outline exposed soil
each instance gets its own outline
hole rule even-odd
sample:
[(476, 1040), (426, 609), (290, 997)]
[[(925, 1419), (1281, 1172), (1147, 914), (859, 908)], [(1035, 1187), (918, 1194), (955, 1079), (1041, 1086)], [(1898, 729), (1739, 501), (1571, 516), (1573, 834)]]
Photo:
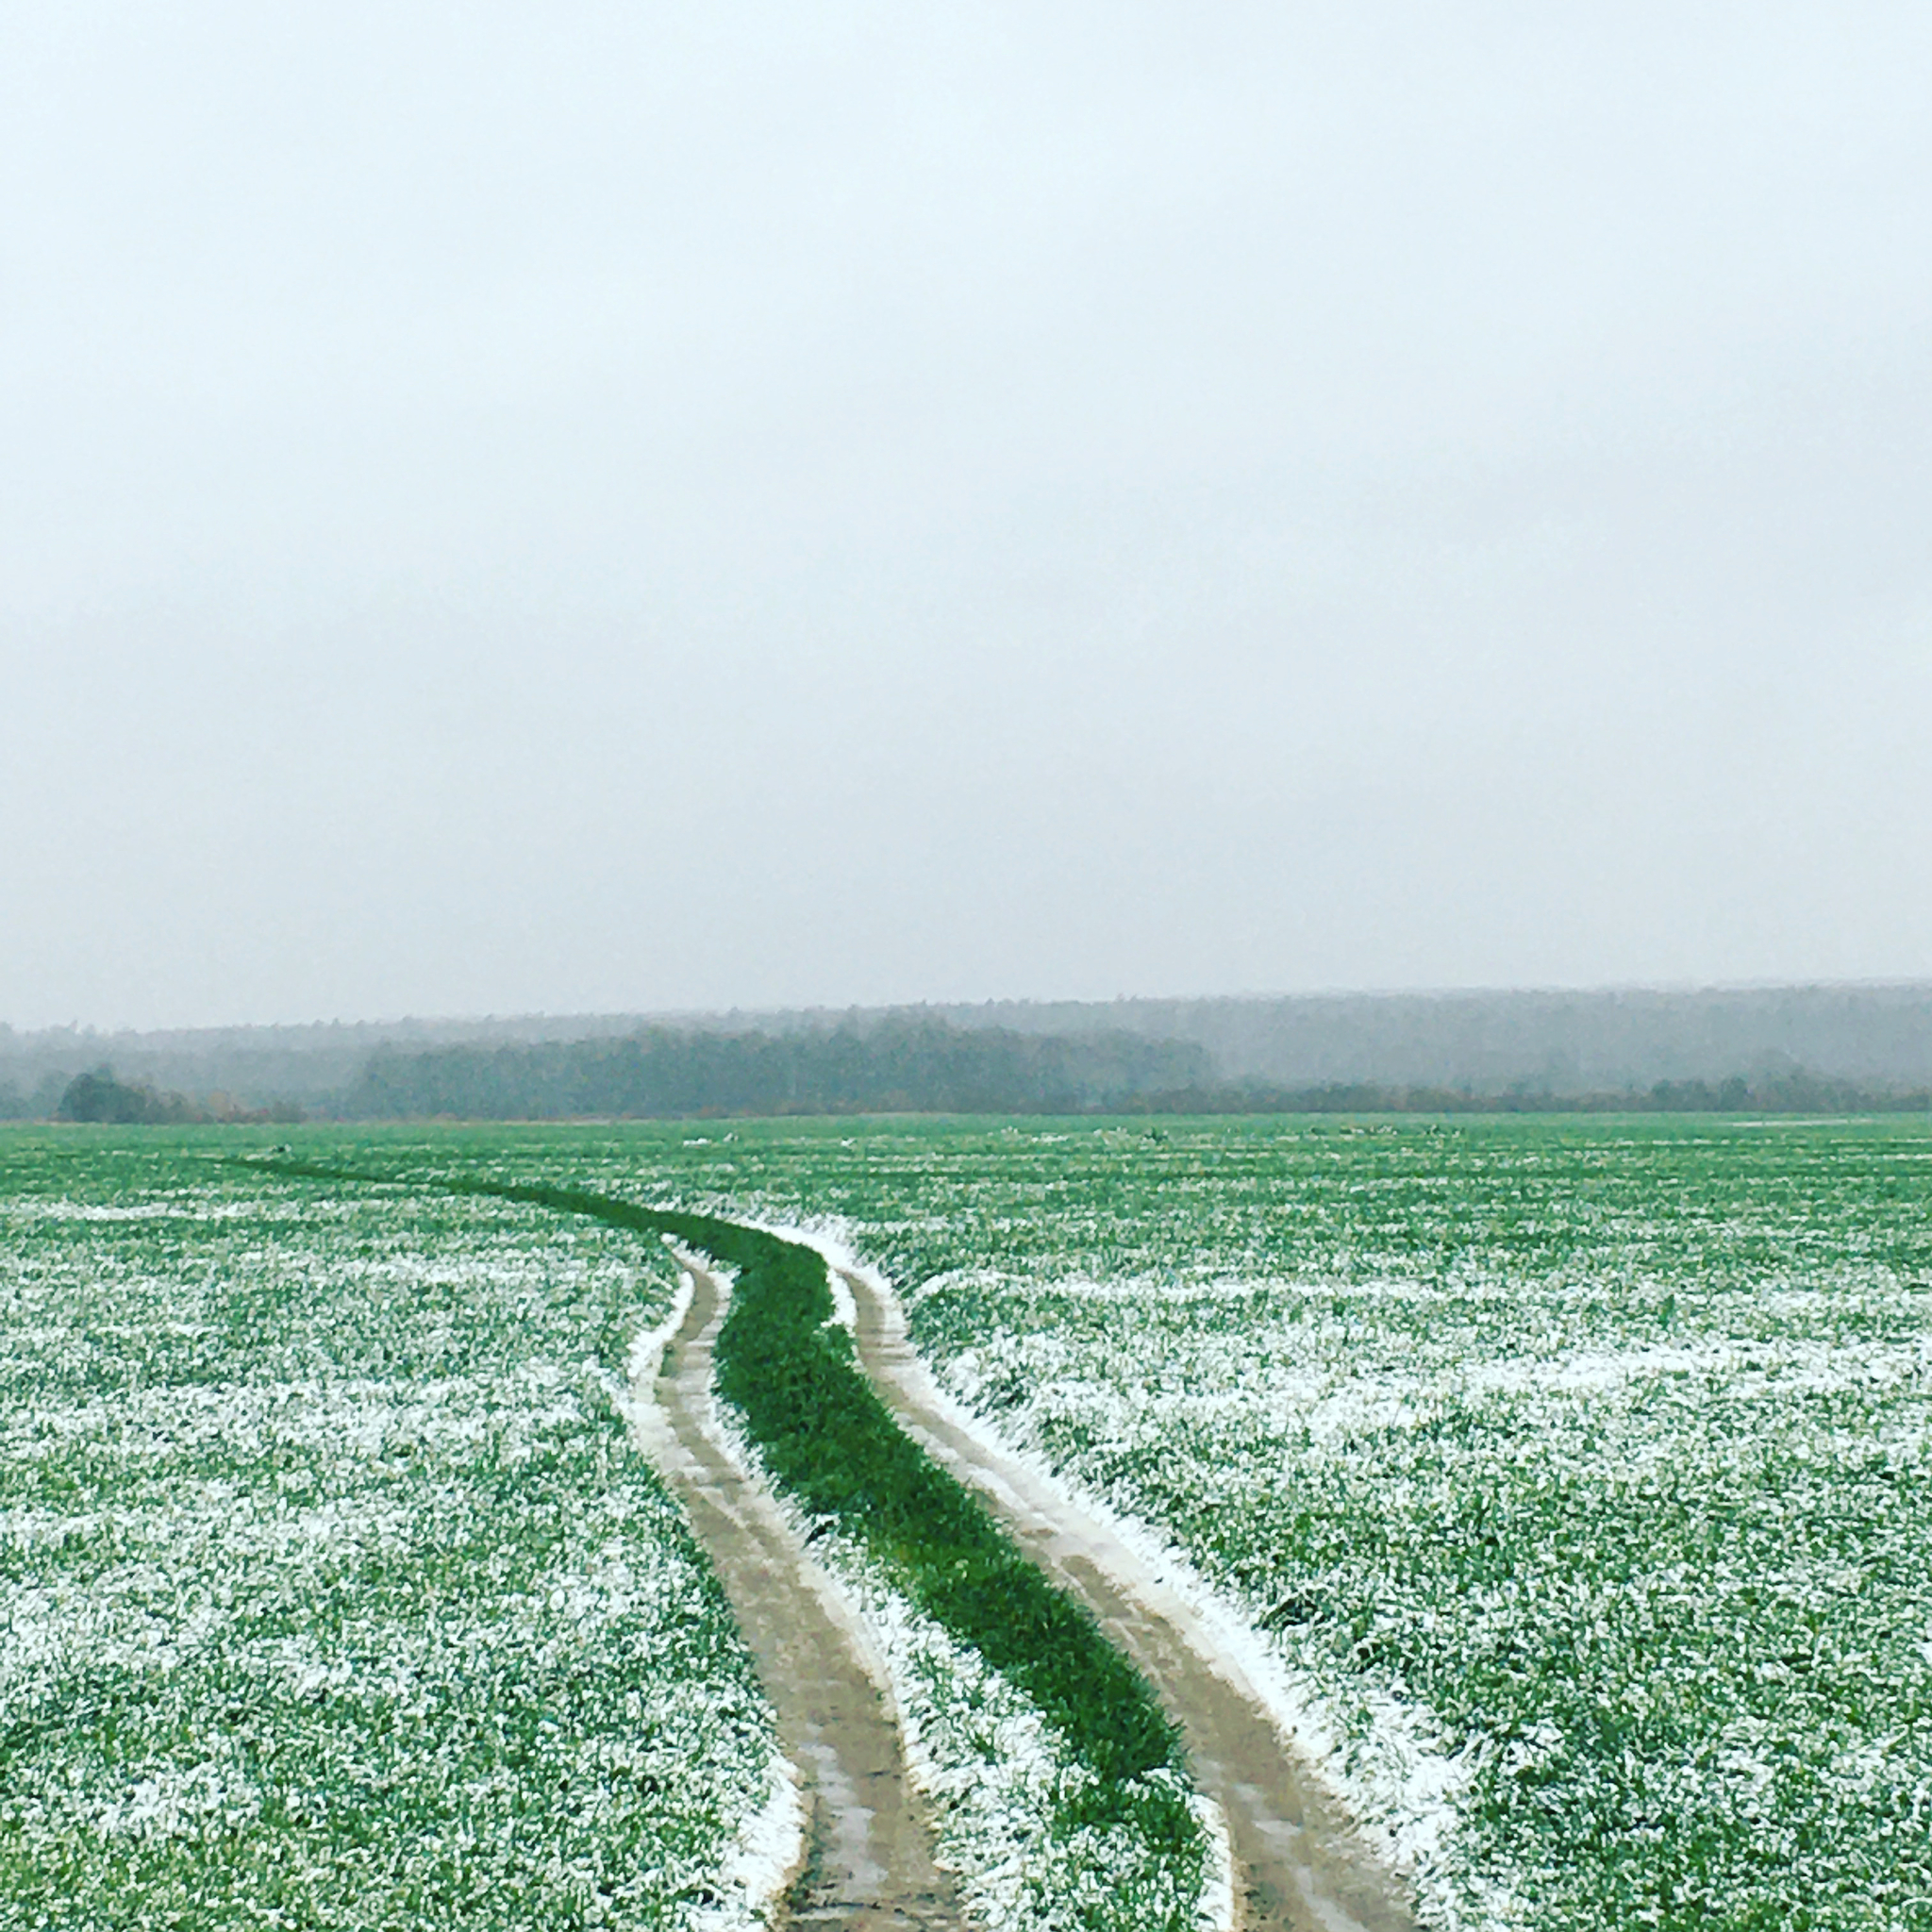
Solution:
[(899, 1304), (857, 1274), (841, 1272), (858, 1307), (857, 1341), (862, 1365), (899, 1422), (936, 1459), (976, 1491), (1041, 1569), (1091, 1607), (1114, 1641), (1137, 1661), (1185, 1734), (1193, 1777), (1225, 1814), (1233, 1856), (1238, 1924), (1247, 1932), (1410, 1932), (1414, 1918), (1399, 1883), (1379, 1864), (1298, 1757), (1236, 1661), (1219, 1651), (1198, 1616), (1101, 1521), (1079, 1508), (980, 1434), (958, 1426), (941, 1408), (929, 1375), (910, 1346)]
[(967, 1932), (951, 1878), (933, 1862), (930, 1834), (907, 1772), (897, 1722), (868, 1661), (863, 1637), (841, 1608), (832, 1586), (761, 1490), (743, 1476), (709, 1425), (712, 1346), (725, 1308), (715, 1280), (686, 1259), (694, 1282), (690, 1306), (649, 1391), (669, 1430), (654, 1432), (654, 1457), (683, 1501), (694, 1530), (713, 1561), (777, 1717), (782, 1744), (800, 1775), (808, 1813), (806, 1852), (777, 1919), (782, 1925), (852, 1928), (852, 1932)]

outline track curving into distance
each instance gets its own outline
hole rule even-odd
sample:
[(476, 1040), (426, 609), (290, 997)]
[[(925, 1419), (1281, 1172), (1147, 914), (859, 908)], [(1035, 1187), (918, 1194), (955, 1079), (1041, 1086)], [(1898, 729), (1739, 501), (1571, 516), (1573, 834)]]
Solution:
[(679, 1256), (693, 1282), (690, 1304), (653, 1384), (635, 1392), (656, 1404), (669, 1430), (653, 1444), (655, 1461), (679, 1496), (720, 1577), (778, 1720), (781, 1740), (804, 1785), (808, 1815), (807, 1858), (782, 1907), (781, 1924), (847, 1928), (857, 1932), (966, 1932), (951, 1879), (934, 1864), (929, 1831), (907, 1770), (898, 1726), (868, 1662), (865, 1643), (826, 1578), (759, 1486), (748, 1480), (710, 1425), (712, 1349), (725, 1308), (717, 1282), (694, 1258)]
[(1411, 1932), (1414, 1917), (1398, 1883), (1366, 1850), (1334, 1803), (1318, 1788), (1235, 1660), (1221, 1653), (1197, 1615), (1139, 1560), (1111, 1529), (976, 1432), (959, 1425), (911, 1346), (899, 1303), (859, 1272), (840, 1270), (858, 1308), (856, 1336), (860, 1364), (901, 1425), (937, 1460), (976, 1491), (1029, 1557), (1058, 1583), (1088, 1605), (1113, 1641), (1138, 1663), (1184, 1733), (1194, 1780), (1223, 1808), (1235, 1865), (1237, 1922), (1242, 1932)]
[[(692, 1293), (650, 1385), (633, 1390), (653, 1420), (639, 1432), (710, 1556), (776, 1714), (782, 1744), (804, 1784), (810, 1812), (806, 1860), (782, 1904), (779, 1925), (848, 1927), (848, 1932), (972, 1932), (950, 1877), (933, 1860), (931, 1833), (908, 1771), (898, 1724), (861, 1629), (760, 1483), (748, 1478), (714, 1426), (713, 1357), (727, 1299), (700, 1260), (681, 1253)], [(1086, 1607), (1146, 1678), (1185, 1738), (1192, 1775), (1225, 1818), (1235, 1866), (1237, 1932), (1414, 1932), (1414, 1916), (1400, 1884), (1370, 1853), (1273, 1722), (1265, 1701), (1195, 1613), (1101, 1521), (957, 1416), (911, 1348), (897, 1299), (860, 1272), (838, 1269), (855, 1301), (857, 1362), (899, 1428), (980, 1499), (1041, 1572)], [(437, 1189), (528, 1203), (689, 1242), (704, 1224), (723, 1234), (731, 1224), (553, 1186), (442, 1176)], [(410, 1187), (413, 1177), (313, 1161), (238, 1159), (297, 1178)]]

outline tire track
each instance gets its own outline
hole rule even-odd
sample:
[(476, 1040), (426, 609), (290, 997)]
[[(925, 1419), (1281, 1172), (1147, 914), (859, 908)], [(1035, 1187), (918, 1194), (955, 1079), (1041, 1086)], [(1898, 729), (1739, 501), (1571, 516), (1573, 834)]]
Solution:
[(1139, 1664), (1185, 1736), (1194, 1780), (1224, 1813), (1235, 1866), (1238, 1924), (1246, 1932), (1413, 1932), (1414, 1917), (1398, 1880), (1372, 1856), (1332, 1798), (1316, 1784), (1238, 1664), (1221, 1651), (1196, 1613), (1141, 1562), (1110, 1528), (954, 1419), (910, 1343), (898, 1301), (861, 1273), (838, 1268), (857, 1306), (856, 1337), (860, 1362), (898, 1423), (939, 1462), (977, 1491), (1033, 1561), (1092, 1609), (1112, 1640)]
[(870, 1665), (864, 1639), (839, 1603), (835, 1590), (759, 1485), (748, 1479), (710, 1424), (712, 1348), (726, 1308), (715, 1278), (689, 1257), (679, 1257), (693, 1284), (686, 1315), (665, 1347), (654, 1380), (632, 1392), (662, 1421), (647, 1431), (654, 1461), (683, 1501), (694, 1532), (710, 1556), (776, 1714), (781, 1741), (805, 1788), (809, 1818), (805, 1862), (788, 1890), (778, 1924), (858, 1932), (968, 1932), (951, 1880), (933, 1861), (930, 1832), (908, 1777), (898, 1725)]
[[(633, 1426), (708, 1551), (777, 1717), (781, 1740), (810, 1798), (808, 1846), (775, 1923), (874, 1932), (972, 1932), (949, 1876), (935, 1864), (930, 1832), (908, 1774), (900, 1731), (863, 1633), (761, 1486), (747, 1478), (713, 1424), (712, 1365), (726, 1301), (711, 1273), (682, 1253), (691, 1290), (677, 1326), (632, 1378)], [(1275, 1724), (1265, 1701), (1195, 1611), (1132, 1553), (1117, 1533), (957, 1416), (911, 1348), (897, 1299), (800, 1230), (778, 1235), (817, 1249), (849, 1293), (858, 1364), (901, 1428), (980, 1498), (1043, 1573), (1089, 1608), (1151, 1683), (1186, 1739), (1195, 1782), (1224, 1814), (1235, 1861), (1237, 1932), (1415, 1932), (1414, 1915), (1400, 1884), (1369, 1850)], [(641, 1232), (675, 1217), (579, 1191), (479, 1180), (442, 1186), (589, 1215)], [(398, 1176), (289, 1161), (277, 1171), (308, 1178), (394, 1184)]]

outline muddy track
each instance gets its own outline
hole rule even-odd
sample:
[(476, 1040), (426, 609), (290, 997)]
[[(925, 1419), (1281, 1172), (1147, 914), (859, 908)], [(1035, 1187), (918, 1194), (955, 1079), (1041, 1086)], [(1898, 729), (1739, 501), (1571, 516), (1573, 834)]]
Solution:
[(850, 1928), (853, 1932), (968, 1932), (951, 1880), (933, 1862), (930, 1833), (907, 1771), (897, 1723), (870, 1665), (864, 1638), (842, 1609), (832, 1585), (762, 1491), (742, 1474), (711, 1426), (711, 1350), (725, 1309), (718, 1285), (702, 1268), (680, 1257), (692, 1276), (691, 1301), (651, 1387), (635, 1391), (657, 1408), (663, 1425), (650, 1430), (653, 1457), (684, 1503), (694, 1531), (708, 1551), (756, 1660), (762, 1686), (776, 1713), (782, 1745), (800, 1776), (808, 1810), (806, 1855), (777, 1919), (782, 1925)]
[(1238, 1924), (1247, 1932), (1409, 1932), (1415, 1923), (1401, 1888), (1369, 1853), (1330, 1799), (1315, 1784), (1238, 1665), (1219, 1650), (1198, 1616), (1103, 1524), (952, 1417), (908, 1341), (899, 1304), (858, 1274), (841, 1271), (858, 1307), (857, 1337), (860, 1363), (901, 1425), (940, 1463), (978, 1492), (1024, 1550), (1052, 1578), (1089, 1605), (1111, 1637), (1140, 1666), (1184, 1733), (1195, 1781), (1223, 1808), (1233, 1855)]

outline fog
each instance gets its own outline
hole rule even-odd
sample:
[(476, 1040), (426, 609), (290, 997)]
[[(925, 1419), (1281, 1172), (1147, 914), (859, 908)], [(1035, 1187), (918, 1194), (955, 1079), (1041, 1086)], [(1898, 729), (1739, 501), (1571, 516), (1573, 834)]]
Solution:
[(100, 1025), (1380, 988), (1932, 976), (1932, 119), (1923, 111), (1932, 20), (1921, 7), (1161, 6), (886, 6), (145, 8), (72, 1), (14, 10), (0, 88), (0, 1020)]

